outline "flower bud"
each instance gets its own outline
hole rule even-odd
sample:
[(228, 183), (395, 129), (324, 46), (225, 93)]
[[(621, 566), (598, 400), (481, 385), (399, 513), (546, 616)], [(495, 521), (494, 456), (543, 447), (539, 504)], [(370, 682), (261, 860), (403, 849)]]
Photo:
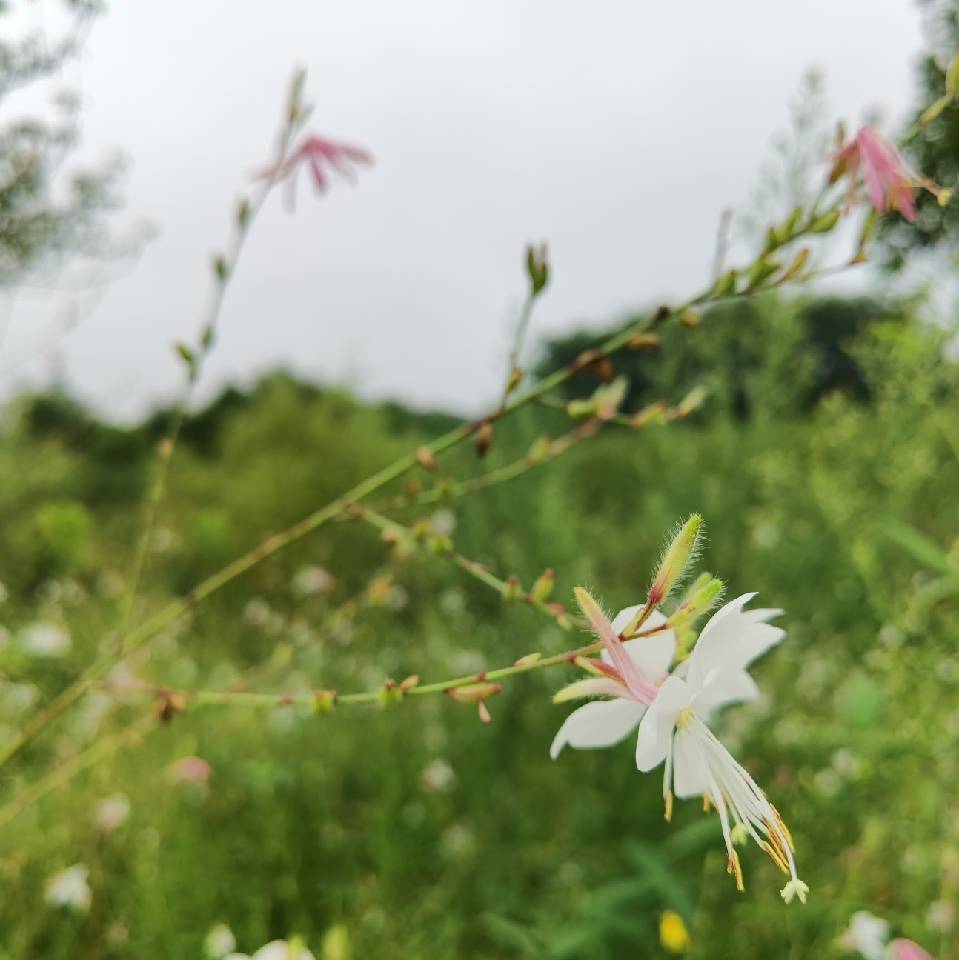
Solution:
[(404, 692), (398, 684), (393, 679), (387, 679), (382, 685), (377, 693), (377, 700), (383, 707), (397, 703), (402, 700)]
[(480, 719), (485, 724), (490, 724), (492, 719), (485, 702), (486, 699), (499, 693), (502, 689), (502, 684), (487, 682), (480, 682), (446, 690), (447, 694), (459, 702), (476, 702)]
[(335, 690), (318, 689), (314, 693), (314, 699), (313, 708), (315, 713), (319, 715), (325, 715), (331, 713), (334, 709), (337, 695)]
[(706, 389), (702, 386), (697, 386), (684, 397), (677, 406), (676, 411), (683, 418), (688, 416), (700, 408), (705, 401), (707, 394)]
[(543, 655), (539, 652), (533, 652), (522, 657), (515, 661), (514, 666), (520, 668), (525, 668), (541, 660)]
[(227, 278), (228, 272), (228, 267), (225, 258), (221, 255), (216, 255), (213, 261), (214, 271), (218, 280), (222, 282)]
[(658, 334), (648, 333), (637, 333), (630, 338), (626, 344), (627, 349), (644, 351), (657, 348), (661, 343), (661, 338)]
[(421, 446), (415, 453), (416, 460), (423, 468), (430, 471), (434, 471), (438, 469), (438, 462), (435, 456), (431, 450), (425, 446)]
[(597, 404), (595, 399), (578, 399), (567, 402), (566, 411), (571, 418), (578, 419), (584, 419), (595, 415), (597, 411)]
[(690, 329), (698, 329), (702, 323), (702, 316), (701, 312), (690, 307), (685, 309), (679, 314), (678, 319), (681, 325)]
[(748, 275), (748, 289), (753, 290), (759, 287), (767, 279), (780, 269), (780, 263), (764, 255), (754, 262), (750, 268)]
[(236, 223), (241, 230), (245, 229), (249, 221), (250, 213), (250, 205), (247, 198), (243, 198), (237, 203), (236, 214)]
[(426, 548), (429, 553), (436, 555), (442, 555), (451, 552), (453, 548), (453, 544), (451, 538), (445, 534), (434, 534), (426, 541)]
[(478, 458), (484, 458), (493, 444), (494, 434), (494, 429), (492, 423), (488, 421), (484, 421), (477, 430), (476, 435), (476, 451)]
[(522, 593), (522, 588), (519, 579), (514, 575), (509, 575), (504, 582), (501, 595), (504, 602), (509, 603), (514, 602), (519, 599)]
[(548, 258), (548, 252), (546, 244), (542, 244), (537, 247), (529, 245), (526, 252), (526, 263), (527, 273), (530, 283), (530, 298), (536, 298), (545, 288), (549, 280), (550, 270)]
[(534, 582), (529, 595), (532, 600), (536, 602), (543, 603), (547, 601), (552, 592), (555, 581), (555, 574), (553, 568), (546, 568)]
[(802, 247), (797, 252), (779, 279), (779, 283), (794, 279), (801, 271), (807, 262), (811, 254), (810, 248), (806, 247)]
[(738, 279), (738, 270), (731, 269), (717, 279), (712, 292), (713, 297), (718, 298), (727, 297), (735, 293), (737, 289)]
[(527, 455), (527, 462), (532, 465), (538, 464), (544, 461), (549, 455), (551, 442), (549, 437), (544, 435), (536, 439), (532, 445)]
[(656, 606), (666, 598), (683, 575), (690, 560), (696, 552), (702, 520), (701, 515), (693, 514), (683, 525), (673, 538), (664, 554), (655, 577), (649, 591), (649, 606)]
[(679, 631), (688, 626), (712, 608), (718, 601), (724, 590), (724, 585), (722, 581), (706, 574), (696, 580), (677, 609), (669, 619), (670, 626), (675, 630)]
[(645, 406), (630, 418), (630, 426), (634, 429), (641, 429), (647, 426), (655, 424), (663, 424), (667, 422), (667, 416), (668, 408), (665, 401), (661, 400)]
[(506, 392), (507, 396), (513, 393), (521, 384), (525, 374), (523, 370), (520, 367), (516, 366), (511, 369), (506, 386)]
[(606, 421), (613, 419), (617, 414), (628, 392), (628, 380), (622, 376), (616, 378), (613, 382), (598, 389), (594, 394), (593, 400), (595, 404), (596, 416), (600, 419)]
[(399, 685), (401, 691), (405, 693), (417, 686), (419, 683), (419, 675), (412, 675), (405, 678)]
[(830, 232), (838, 223), (840, 214), (838, 210), (832, 210), (820, 216), (811, 223), (808, 228), (809, 232), (817, 234), (822, 234)]

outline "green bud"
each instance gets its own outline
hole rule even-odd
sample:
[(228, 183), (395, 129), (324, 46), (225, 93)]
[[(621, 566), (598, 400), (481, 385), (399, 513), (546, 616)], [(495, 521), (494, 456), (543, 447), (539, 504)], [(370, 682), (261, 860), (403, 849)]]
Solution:
[(241, 230), (245, 229), (249, 221), (250, 215), (250, 205), (248, 199), (244, 197), (238, 202), (236, 212), (236, 221), (238, 226)]
[(551, 442), (548, 436), (541, 436), (534, 441), (527, 455), (527, 461), (532, 465), (538, 464), (544, 461), (549, 455)]
[(227, 264), (225, 258), (221, 255), (216, 255), (213, 261), (214, 271), (216, 276), (221, 282), (226, 279), (228, 272)]
[(600, 419), (609, 420), (616, 416), (628, 392), (628, 380), (622, 376), (616, 378), (612, 383), (602, 386), (596, 390), (593, 396), (593, 402), (595, 406), (596, 414)]
[(702, 386), (697, 386), (692, 390), (681, 400), (676, 409), (681, 417), (685, 417), (696, 411), (703, 405), (708, 394), (706, 388)]
[(383, 706), (391, 705), (400, 702), (404, 696), (403, 691), (397, 683), (393, 680), (386, 680), (377, 693), (377, 700)]
[(448, 553), (453, 550), (453, 544), (451, 539), (447, 534), (432, 535), (427, 541), (426, 546), (427, 551), (435, 555), (440, 555)]
[(736, 292), (738, 279), (738, 270), (732, 269), (723, 274), (716, 282), (713, 291), (713, 297), (724, 297), (732, 295)]
[(337, 695), (335, 690), (325, 690), (321, 689), (314, 692), (314, 712), (319, 715), (325, 715), (331, 713), (334, 709)]
[(703, 518), (697, 514), (693, 514), (683, 525), (675, 535), (666, 549), (650, 589), (648, 603), (651, 607), (660, 604), (669, 594), (682, 577), (696, 550)]
[(832, 210), (816, 218), (808, 227), (808, 231), (815, 234), (822, 234), (830, 232), (837, 225), (840, 215), (838, 210)]
[(526, 259), (527, 274), (530, 282), (530, 298), (536, 298), (541, 293), (548, 283), (550, 272), (547, 247), (542, 243), (538, 248), (531, 245), (527, 246)]
[(808, 247), (802, 247), (796, 254), (783, 273), (778, 282), (781, 283), (795, 278), (804, 267), (809, 259), (811, 252)]
[(555, 574), (552, 568), (547, 568), (536, 580), (533, 585), (530, 592), (530, 596), (534, 601), (542, 603), (548, 599), (552, 592), (555, 582)]
[(698, 578), (686, 595), (673, 615), (669, 618), (671, 626), (677, 631), (689, 626), (712, 608), (718, 601), (724, 592), (724, 585), (721, 581), (706, 574), (706, 582), (702, 582), (704, 577)]
[(570, 401), (566, 404), (566, 411), (569, 416), (576, 419), (584, 419), (595, 415), (599, 406), (594, 399), (585, 400), (579, 399)]
[(195, 377), (197, 368), (195, 354), (192, 348), (185, 343), (181, 341), (175, 344), (175, 350), (180, 359), (183, 361), (187, 369), (188, 376), (191, 380)]
[(502, 589), (502, 598), (504, 602), (509, 603), (514, 602), (519, 599), (522, 593), (522, 588), (519, 579), (514, 575), (510, 575), (505, 579)]
[(754, 262), (750, 268), (748, 276), (748, 288), (751, 290), (757, 288), (767, 279), (780, 269), (780, 264), (776, 261), (769, 258), (764, 255)]

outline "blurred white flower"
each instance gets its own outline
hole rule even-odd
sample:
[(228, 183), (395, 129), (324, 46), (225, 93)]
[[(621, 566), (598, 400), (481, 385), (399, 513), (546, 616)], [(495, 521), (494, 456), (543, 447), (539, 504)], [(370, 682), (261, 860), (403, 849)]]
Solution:
[(322, 567), (314, 565), (309, 565), (298, 569), (291, 582), (292, 591), (302, 596), (327, 593), (333, 588), (335, 581), (332, 575)]
[(275, 940), (260, 948), (252, 957), (246, 954), (232, 953), (223, 958), (223, 960), (315, 960), (315, 956), (298, 941)]
[(47, 622), (38, 622), (28, 626), (21, 631), (20, 638), (20, 645), (25, 652), (31, 655), (39, 657), (61, 657), (69, 651), (71, 645), (70, 636), (64, 628), (56, 624)]
[(32, 684), (15, 682), (0, 684), (0, 706), (6, 712), (17, 714), (30, 708), (37, 700), (40, 694), (39, 688)]
[(249, 600), (245, 606), (243, 612), (243, 616), (247, 623), (253, 626), (262, 627), (269, 621), (272, 610), (265, 599), (256, 597)]
[(938, 900), (930, 903), (927, 913), (926, 922), (930, 929), (940, 932), (948, 932), (954, 928), (956, 921), (956, 907), (946, 900)]
[(124, 794), (116, 794), (101, 801), (97, 808), (95, 820), (96, 826), (101, 832), (109, 834), (118, 829), (128, 818), (130, 811), (130, 802)]
[(438, 536), (449, 536), (454, 532), (456, 525), (456, 517), (454, 513), (447, 508), (441, 508), (434, 512), (430, 520), (430, 526), (433, 533)]
[(890, 930), (888, 922), (866, 911), (859, 911), (850, 918), (849, 926), (840, 937), (839, 942), (846, 950), (858, 952), (866, 960), (883, 960)]
[(92, 892), (87, 881), (88, 869), (86, 865), (78, 863), (56, 874), (48, 880), (46, 889), (45, 898), (48, 903), (54, 906), (63, 907), (81, 912), (88, 912), (92, 901)]
[(432, 792), (444, 792), (451, 788), (456, 779), (454, 770), (446, 760), (438, 758), (425, 767), (420, 775), (425, 788)]
[(204, 941), (204, 947), (205, 955), (212, 960), (221, 960), (234, 951), (236, 946), (236, 939), (231, 929), (226, 924), (218, 923), (210, 929)]

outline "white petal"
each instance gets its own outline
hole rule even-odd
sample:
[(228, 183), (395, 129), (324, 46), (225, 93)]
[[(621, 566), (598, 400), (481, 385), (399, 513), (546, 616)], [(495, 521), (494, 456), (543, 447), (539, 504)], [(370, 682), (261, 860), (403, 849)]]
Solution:
[(773, 646), (779, 643), (785, 636), (785, 630), (765, 623), (752, 623), (747, 626), (739, 642), (739, 658), (743, 667), (747, 666)]
[(673, 747), (673, 792), (679, 798), (687, 798), (705, 794), (709, 788), (708, 769), (704, 752), (701, 743), (689, 729), (684, 728), (676, 732)]
[(721, 707), (736, 702), (751, 702), (760, 699), (760, 691), (754, 680), (743, 669), (717, 670), (708, 678), (704, 686), (693, 696), (692, 703), (698, 715), (706, 722), (711, 713)]
[[(631, 658), (650, 679), (657, 683), (667, 672), (675, 654), (676, 640), (674, 631), (670, 630), (625, 642), (624, 645)], [(621, 632), (643, 605), (640, 604), (621, 610), (614, 620), (612, 626), (617, 633)], [(657, 610), (653, 610), (643, 626), (643, 630), (657, 627), (665, 623), (667, 618)], [(608, 654), (604, 649), (600, 655), (605, 662), (612, 663)]]
[(706, 676), (713, 668), (724, 665), (732, 666), (735, 662), (736, 646), (735, 642), (739, 634), (746, 625), (742, 615), (742, 607), (756, 594), (745, 594), (726, 604), (715, 613), (705, 625), (689, 658), (689, 682), (695, 687), (701, 686)]
[(593, 701), (580, 707), (568, 716), (560, 728), (550, 748), (550, 755), (554, 760), (566, 745), (579, 749), (593, 749), (611, 746), (623, 740), (639, 723), (647, 709), (645, 705), (636, 701), (621, 698), (607, 701)]
[(664, 761), (669, 750), (673, 731), (679, 712), (689, 705), (690, 698), (689, 687), (685, 681), (675, 676), (670, 676), (660, 688), (657, 696), (641, 721), (637, 739), (636, 760), (638, 769), (643, 772), (649, 771)]
[(744, 616), (755, 622), (767, 622), (780, 616), (784, 613), (784, 609), (762, 608), (757, 608), (749, 611), (744, 611)]

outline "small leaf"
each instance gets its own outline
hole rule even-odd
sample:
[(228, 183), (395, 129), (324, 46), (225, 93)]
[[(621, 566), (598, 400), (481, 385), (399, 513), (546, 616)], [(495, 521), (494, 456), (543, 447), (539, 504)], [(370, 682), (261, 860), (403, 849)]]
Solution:
[(946, 92), (951, 96), (955, 96), (959, 91), (959, 50), (954, 55), (946, 71), (945, 86)]

